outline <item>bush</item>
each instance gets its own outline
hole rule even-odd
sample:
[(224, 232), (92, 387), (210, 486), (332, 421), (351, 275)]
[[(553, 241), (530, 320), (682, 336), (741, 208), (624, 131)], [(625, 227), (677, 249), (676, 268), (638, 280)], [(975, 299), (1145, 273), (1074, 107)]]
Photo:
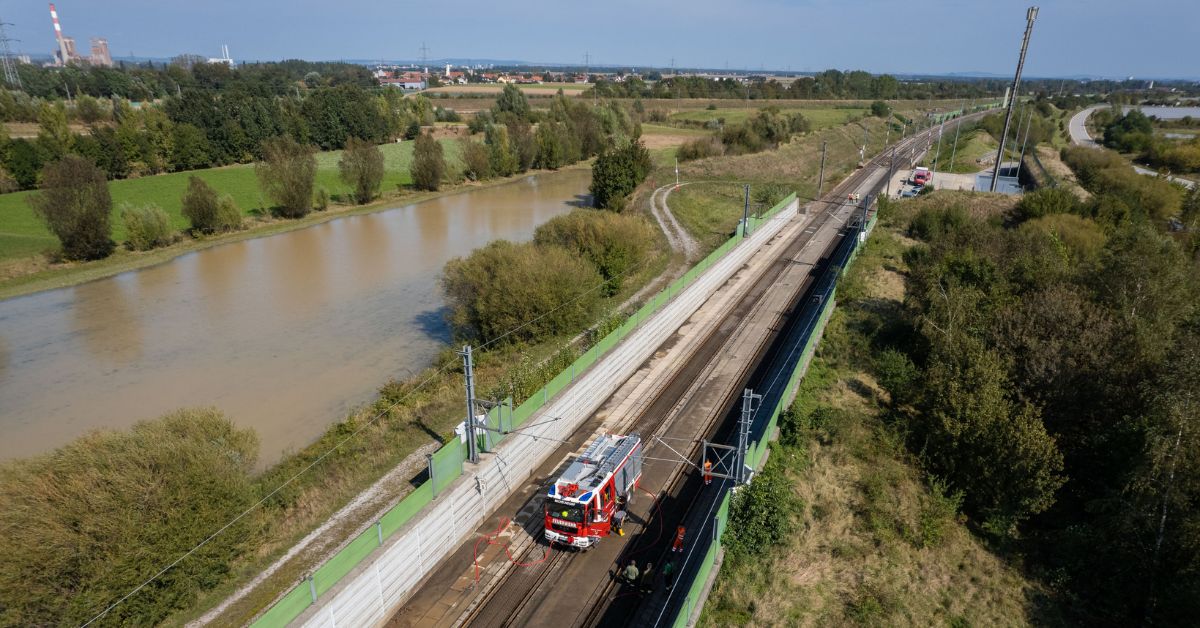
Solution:
[(263, 160), (257, 163), (255, 169), (261, 186), (267, 197), (277, 204), (279, 214), (288, 218), (299, 218), (305, 216), (312, 208), (314, 183), (317, 165), (312, 146), (302, 145), (289, 137), (274, 137), (263, 142)]
[(461, 140), (461, 152), (464, 165), (464, 176), (475, 181), (481, 181), (491, 178), (492, 174), (487, 146), (477, 141), (470, 139)]
[(468, 257), (451, 260), (445, 267), (442, 283), (450, 311), (448, 318), (457, 339), (488, 341), (512, 330), (518, 330), (505, 337), (505, 342), (534, 341), (558, 334), (577, 332), (586, 325), (600, 297), (600, 292), (594, 289), (600, 282), (600, 276), (590, 264), (563, 248), (530, 243), (516, 244), (501, 240), (476, 250)]
[(216, 217), (216, 224), (218, 229), (222, 231), (231, 231), (241, 229), (243, 222), (243, 218), (242, 213), (231, 195), (222, 195), (218, 203)]
[(749, 485), (742, 488), (735, 494), (730, 508), (729, 521), (724, 543), (730, 552), (743, 557), (759, 557), (767, 555), (771, 547), (786, 543), (796, 527), (794, 516), (802, 506), (801, 501), (796, 497), (783, 469), (780, 456), (772, 456), (763, 471), (757, 474)]
[(313, 202), (314, 211), (324, 211), (329, 207), (330, 197), (328, 191), (323, 187), (316, 190)]
[(438, 189), (445, 175), (446, 169), (442, 146), (428, 133), (419, 135), (415, 142), (413, 159), (411, 167), (411, 175), (414, 186), (420, 190), (428, 190), (433, 191)]
[(609, 296), (618, 292), (627, 273), (644, 262), (655, 241), (655, 230), (644, 217), (636, 215), (625, 215), (584, 209), (580, 209), (557, 217), (540, 226), (535, 232), (534, 241), (539, 244), (560, 246), (581, 256), (593, 264), (607, 283), (606, 291)]
[(880, 118), (888, 118), (891, 114), (891, 107), (885, 102), (877, 100), (872, 103), (870, 107), (871, 113), (874, 116)]
[(718, 138), (714, 137), (707, 137), (705, 138), (700, 138), (686, 142), (678, 147), (676, 155), (680, 161), (688, 161), (705, 158), (719, 156), (724, 153), (724, 147)]
[[(254, 430), (237, 428), (215, 410), (187, 410), (135, 425), (130, 431), (96, 431), (42, 456), (9, 462), (0, 468), (0, 583), (0, 607), (5, 625), (80, 625), (139, 584), (172, 557), (178, 557), (257, 500), (253, 479), (258, 443)], [(194, 602), (198, 594), (225, 580), (232, 562), (245, 554), (260, 530), (251, 516), (232, 525), (168, 574), (112, 610), (103, 621), (110, 625), (153, 625)]]
[[(385, 173), (384, 158), (382, 151), (373, 143), (353, 137), (348, 140), (338, 164), (342, 181), (354, 188), (353, 195), (357, 204), (367, 204), (377, 195)], [(325, 206), (328, 204), (328, 193), (320, 189), (326, 198)]]
[(913, 220), (910, 227), (910, 234), (915, 238), (931, 242), (966, 226), (970, 219), (962, 206), (955, 205), (943, 209), (939, 208), (924, 208)]
[(46, 166), (42, 173), (42, 190), (28, 199), (34, 212), (60, 241), (64, 257), (73, 260), (92, 260), (108, 257), (115, 246), (111, 238), (110, 216), (112, 204), (105, 173), (89, 160), (70, 155)]
[(636, 141), (609, 149), (598, 156), (593, 166), (590, 190), (595, 207), (610, 209), (620, 209), (626, 198), (646, 177), (653, 166), (649, 153), (641, 142)]
[(126, 228), (127, 238), (127, 245), (131, 250), (144, 251), (171, 243), (174, 237), (174, 231), (171, 226), (169, 217), (166, 212), (156, 205), (134, 206), (127, 203), (122, 205), (121, 216)]
[(193, 175), (188, 178), (188, 185), (182, 200), (181, 214), (189, 221), (194, 232), (205, 233), (213, 233), (219, 229), (218, 213), (219, 199), (216, 190), (201, 178)]
[(1054, 214), (1072, 214), (1080, 212), (1080, 203), (1074, 194), (1064, 189), (1058, 188), (1045, 188), (1026, 194), (1015, 207), (1015, 216), (1019, 222)]

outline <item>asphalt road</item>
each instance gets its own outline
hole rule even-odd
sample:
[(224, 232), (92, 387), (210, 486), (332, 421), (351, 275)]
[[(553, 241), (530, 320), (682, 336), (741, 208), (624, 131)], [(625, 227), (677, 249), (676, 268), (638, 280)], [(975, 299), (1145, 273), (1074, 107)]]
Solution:
[[(1089, 134), (1086, 127), (1086, 119), (1096, 110), (1103, 108), (1103, 106), (1094, 106), (1083, 110), (1073, 116), (1069, 122), (1069, 133), (1073, 144), (1091, 147), (1100, 147)], [(1193, 181), (1173, 176), (1167, 174), (1166, 179), (1192, 189), (1197, 183)], [(1160, 176), (1157, 171), (1134, 164), (1134, 170), (1140, 174), (1151, 176)]]

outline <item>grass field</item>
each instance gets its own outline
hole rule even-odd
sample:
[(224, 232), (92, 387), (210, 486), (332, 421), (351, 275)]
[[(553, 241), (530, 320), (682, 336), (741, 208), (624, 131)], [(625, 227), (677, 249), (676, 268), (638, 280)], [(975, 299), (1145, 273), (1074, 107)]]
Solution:
[[(990, 164), (994, 159), (998, 144), (990, 134), (980, 128), (964, 133), (958, 138), (957, 149), (954, 150), (954, 134), (946, 133), (942, 139), (941, 153), (937, 154), (936, 147), (927, 153), (920, 165), (931, 167), (936, 153), (939, 159), (938, 170), (942, 172), (963, 173), (973, 173), (981, 171), (991, 166), (981, 164), (979, 160), (985, 160)], [(954, 159), (953, 168), (949, 168), (952, 155)]]
[[(714, 110), (704, 109), (679, 111), (670, 115), (670, 120), (684, 122), (706, 122), (723, 118), (727, 124), (741, 123), (756, 114), (759, 108), (770, 106), (771, 101), (752, 101), (758, 103), (758, 108), (730, 108), (720, 107)], [(783, 114), (802, 113), (813, 125), (814, 130), (845, 124), (849, 119), (866, 114), (867, 109), (851, 108), (806, 108), (780, 107)]]
[[(114, 206), (112, 221), (114, 240), (121, 243), (125, 237), (125, 230), (120, 217), (120, 205), (127, 202), (137, 205), (149, 203), (157, 204), (167, 212), (176, 228), (182, 229), (189, 226), (181, 214), (181, 199), (190, 176), (198, 176), (222, 193), (231, 195), (245, 215), (262, 211), (267, 204), (259, 189), (253, 166), (248, 164), (114, 181), (109, 184)], [(25, 257), (56, 248), (58, 242), (35, 216), (27, 201), (33, 190), (0, 195), (0, 260)], [(386, 172), (382, 188), (386, 192), (411, 182), (409, 170), (413, 141), (381, 145), (385, 158)], [(317, 154), (318, 170), (315, 186), (326, 189), (335, 199), (347, 195), (351, 188), (340, 180), (337, 167), (342, 151), (330, 151)], [(442, 141), (447, 158), (452, 164), (458, 161), (458, 144), (453, 141)]]

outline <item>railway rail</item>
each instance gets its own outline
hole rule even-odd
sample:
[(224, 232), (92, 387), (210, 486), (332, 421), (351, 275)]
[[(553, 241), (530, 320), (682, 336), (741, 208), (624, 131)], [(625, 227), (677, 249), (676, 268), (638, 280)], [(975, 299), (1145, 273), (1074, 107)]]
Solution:
[[(699, 480), (682, 461), (669, 469), (641, 531), (622, 547), (616, 559), (548, 546), (542, 538), (541, 500), (545, 494), (544, 485), (522, 504), (518, 548), (505, 547), (510, 563), (495, 578), (473, 591), (474, 598), (460, 614), (447, 616), (449, 624), (487, 627), (538, 624), (591, 626), (618, 623), (611, 612), (613, 601), (628, 597), (615, 573), (630, 557), (652, 551), (674, 527), (665, 525), (664, 520), (679, 520), (693, 508), (703, 492), (687, 485)], [(621, 427), (625, 433), (637, 432), (643, 435), (646, 457), (675, 456), (657, 445), (679, 416), (696, 416), (693, 406), (706, 405), (690, 446), (680, 452), (690, 460), (699, 459), (699, 438), (721, 441), (732, 428), (728, 417), (745, 383), (765, 364), (769, 364), (787, 327), (787, 312), (781, 308), (765, 334), (751, 342), (754, 358), (723, 377), (726, 385), (715, 400), (705, 384), (726, 353), (727, 345), (741, 334), (779, 288), (779, 279), (791, 268), (819, 234), (829, 235), (832, 222), (847, 220), (848, 199), (886, 169), (887, 175), (875, 182), (871, 189), (881, 188), (892, 173), (891, 151), (883, 152), (855, 171), (815, 203), (818, 210), (796, 225), (785, 227), (770, 245), (782, 249), (737, 300), (708, 325), (683, 363), (658, 384), (651, 398), (633, 410), (632, 418)], [(538, 613), (539, 609), (554, 592), (553, 583), (577, 562), (604, 559), (603, 576), (585, 595), (574, 594), (574, 612), (569, 618), (561, 613)], [(790, 287), (787, 297), (789, 309), (800, 301), (821, 273), (822, 264), (842, 239), (841, 223), (802, 282)], [(897, 142), (895, 154), (918, 152), (931, 140), (930, 132)], [(657, 526), (657, 534), (650, 535), (652, 525)], [(476, 554), (476, 584), (478, 580), (478, 558)], [(770, 302), (778, 306), (779, 294)]]

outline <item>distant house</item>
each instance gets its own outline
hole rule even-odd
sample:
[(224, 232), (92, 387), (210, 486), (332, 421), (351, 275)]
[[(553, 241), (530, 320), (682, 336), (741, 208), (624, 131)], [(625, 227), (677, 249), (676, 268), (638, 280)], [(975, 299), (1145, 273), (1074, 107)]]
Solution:
[(380, 84), (384, 86), (394, 87), (399, 89), (408, 90), (423, 90), (427, 88), (427, 83), (423, 76), (418, 72), (405, 72), (401, 76), (384, 78), (380, 79)]

